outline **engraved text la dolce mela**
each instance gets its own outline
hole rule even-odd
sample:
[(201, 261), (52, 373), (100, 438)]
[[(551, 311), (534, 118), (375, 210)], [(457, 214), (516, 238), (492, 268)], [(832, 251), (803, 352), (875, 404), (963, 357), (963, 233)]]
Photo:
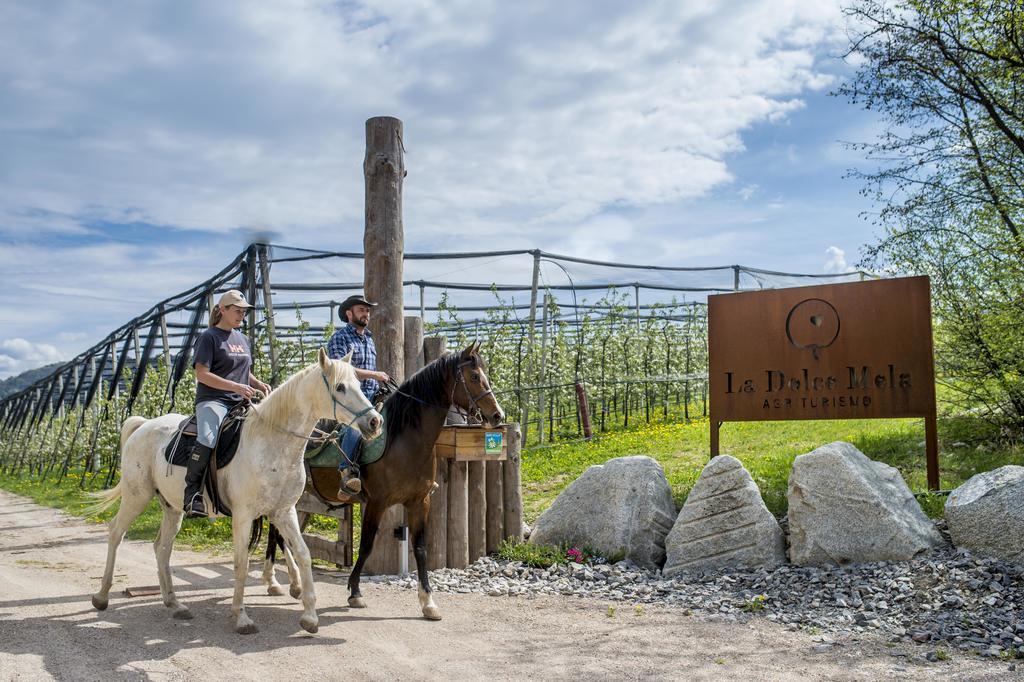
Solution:
[(908, 391), (912, 385), (910, 373), (898, 371), (893, 363), (881, 368), (866, 366), (847, 366), (840, 375), (817, 375), (807, 368), (789, 374), (779, 369), (768, 369), (759, 377), (745, 378), (736, 376), (734, 372), (726, 372), (726, 394), (761, 394), (763, 398), (763, 409), (810, 408), (820, 408), (869, 407), (872, 401), (872, 395), (879, 391)]

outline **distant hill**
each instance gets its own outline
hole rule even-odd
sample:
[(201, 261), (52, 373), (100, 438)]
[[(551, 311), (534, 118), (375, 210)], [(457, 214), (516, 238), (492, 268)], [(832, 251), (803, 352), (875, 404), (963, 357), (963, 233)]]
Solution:
[(54, 363), (27, 371), (0, 381), (0, 399), (16, 393), (29, 386), (48, 375), (63, 363)]

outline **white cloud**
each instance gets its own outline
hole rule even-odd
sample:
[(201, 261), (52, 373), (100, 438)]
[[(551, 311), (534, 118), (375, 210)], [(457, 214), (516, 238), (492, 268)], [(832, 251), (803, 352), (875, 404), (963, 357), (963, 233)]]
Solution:
[(847, 262), (845, 256), (845, 251), (837, 246), (829, 246), (826, 250), (826, 261), (823, 267), (824, 272), (829, 273), (837, 273), (850, 271), (850, 267)]
[(52, 345), (44, 343), (33, 343), (22, 338), (8, 338), (0, 341), (0, 379), (15, 375), (27, 370), (48, 364), (64, 360), (65, 356)]
[[(72, 356), (161, 299), (193, 286), (221, 268), (254, 230), (272, 233), (279, 244), (359, 251), (362, 247), (364, 119), (386, 113), (403, 119), (407, 169), (404, 209), (407, 251), (477, 250), (528, 247), (621, 261), (700, 265), (699, 259), (736, 263), (736, 249), (772, 235), (744, 236), (723, 216), (684, 222), (685, 209), (716, 193), (759, 199), (783, 213), (779, 190), (736, 170), (751, 129), (783, 125), (832, 81), (829, 53), (842, 39), (837, 1), (759, 0), (624, 3), (389, 0), (338, 3), (331, 0), (180, 2), (170, 12), (158, 4), (103, 0), (14, 1), (0, 4), (0, 83), (0, 274), (0, 328)], [(169, 238), (159, 244), (119, 242), (135, 223), (167, 226)], [(325, 281), (329, 266), (341, 282), (358, 279), (346, 265), (310, 264), (306, 281)], [(174, 246), (175, 230), (201, 230), (213, 235), (207, 248)], [(763, 222), (764, 210), (750, 205), (729, 214)], [(481, 276), (512, 279), (503, 262)], [(645, 224), (644, 211), (664, 217)]]
[(817, 64), (818, 54), (836, 37), (838, 11), (832, 3), (766, 0), (740, 2), (607, 4), (597, 9), (592, 3), (408, 2), (345, 3), (298, 1), (268, 5), (244, 2), (182, 3), (172, 15), (157, 15), (156, 6), (114, 2), (6, 4), (0, 13), (0, 39), (6, 47), (0, 77), (15, 85), (0, 96), (0, 141), (6, 178), (0, 185), (0, 232), (73, 231), (92, 221), (135, 221), (223, 231), (254, 225), (311, 237), (329, 226), (360, 221), (362, 214), (363, 119), (389, 113), (404, 119), (408, 169), (406, 213), (423, 234), (472, 226), (500, 236), (514, 223), (522, 236), (543, 234), (549, 224), (576, 224), (612, 204), (643, 205), (695, 198), (732, 179), (726, 159), (744, 148), (740, 133), (756, 123), (777, 121), (803, 104), (799, 94), (828, 86), (829, 78)]

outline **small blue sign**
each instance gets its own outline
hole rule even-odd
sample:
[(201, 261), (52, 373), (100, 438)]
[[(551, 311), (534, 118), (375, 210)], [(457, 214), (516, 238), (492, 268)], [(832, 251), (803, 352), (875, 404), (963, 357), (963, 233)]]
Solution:
[(500, 432), (485, 432), (485, 440), (484, 444), (485, 454), (495, 454), (500, 455), (502, 450), (503, 438), (503, 434)]

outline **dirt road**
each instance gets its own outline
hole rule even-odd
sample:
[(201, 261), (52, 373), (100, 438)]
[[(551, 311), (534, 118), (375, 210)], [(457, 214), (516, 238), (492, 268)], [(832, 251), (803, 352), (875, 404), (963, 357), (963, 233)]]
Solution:
[(611, 618), (606, 604), (569, 598), (523, 599), (474, 595), (439, 595), (444, 620), (431, 623), (420, 618), (415, 592), (368, 583), (363, 590), (370, 607), (361, 611), (347, 608), (343, 573), (316, 571), (320, 630), (312, 636), (299, 629), (300, 605), (289, 597), (268, 597), (258, 582), (258, 563), (253, 560), (246, 603), (261, 632), (247, 636), (235, 634), (230, 609), (231, 571), (229, 557), (178, 551), (171, 558), (178, 596), (194, 610), (194, 621), (174, 621), (157, 596), (125, 598), (124, 587), (156, 584), (155, 560), (149, 543), (126, 541), (120, 549), (109, 609), (101, 614), (90, 606), (90, 596), (98, 587), (106, 545), (105, 529), (0, 490), (0, 680), (229, 679), (233, 680), (450, 679), (842, 679), (872, 680), (905, 675), (927, 679), (1007, 679), (1008, 663), (962, 659), (930, 664), (919, 661), (922, 649), (891, 649), (878, 639), (827, 646), (806, 632), (792, 632), (760, 619), (744, 624), (707, 621), (675, 609), (646, 608), (641, 614), (630, 605), (619, 605)]

